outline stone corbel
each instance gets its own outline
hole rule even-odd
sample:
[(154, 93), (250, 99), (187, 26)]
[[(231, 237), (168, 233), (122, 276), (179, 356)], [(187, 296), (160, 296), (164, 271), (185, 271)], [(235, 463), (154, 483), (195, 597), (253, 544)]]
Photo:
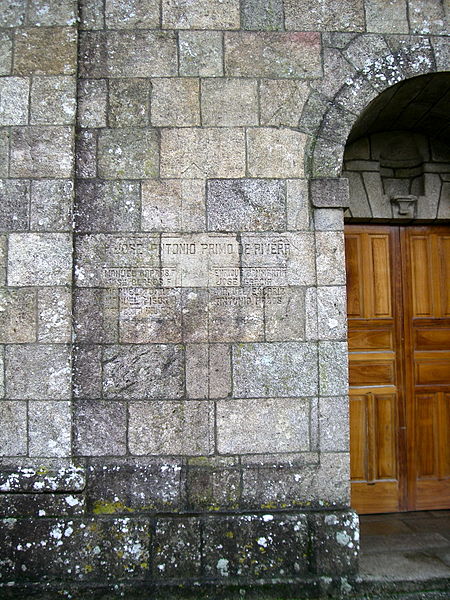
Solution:
[(414, 195), (396, 195), (390, 197), (390, 201), (393, 207), (394, 214), (394, 218), (407, 219), (411, 219), (415, 218), (416, 213), (417, 203), (418, 197)]

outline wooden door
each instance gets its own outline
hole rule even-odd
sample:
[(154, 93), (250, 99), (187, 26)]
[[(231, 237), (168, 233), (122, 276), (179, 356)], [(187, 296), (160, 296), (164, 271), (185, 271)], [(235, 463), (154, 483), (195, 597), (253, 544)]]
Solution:
[(450, 228), (371, 226), (346, 226), (347, 295), (348, 299), (352, 506), (360, 513), (389, 512), (443, 508), (450, 506)]

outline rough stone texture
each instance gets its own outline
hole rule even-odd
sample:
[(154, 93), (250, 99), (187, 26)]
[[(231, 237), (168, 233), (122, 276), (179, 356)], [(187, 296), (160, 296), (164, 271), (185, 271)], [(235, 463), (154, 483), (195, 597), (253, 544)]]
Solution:
[(110, 29), (131, 29), (135, 28), (152, 29), (159, 27), (159, 16), (160, 18), (159, 4), (158, 0), (106, 0), (105, 5), (105, 17), (106, 27)]
[(282, 287), (278, 288), (266, 288), (264, 291), (264, 316), (265, 338), (268, 341), (293, 341), (305, 339), (305, 296), (304, 289), (291, 286), (287, 288)]
[(312, 534), (313, 547), (316, 557), (316, 569), (318, 573), (326, 573), (331, 575), (356, 572), (358, 565), (359, 539), (359, 523), (358, 516), (352, 511), (341, 513), (316, 514), (313, 518)]
[(207, 31), (179, 31), (180, 76), (218, 77), (223, 76), (223, 53), (222, 34), (219, 32)]
[(346, 394), (348, 390), (348, 367), (347, 346), (347, 342), (332, 342), (324, 341), (319, 343), (319, 357), (320, 393), (325, 396), (330, 395), (339, 395)]
[(70, 352), (68, 346), (58, 345), (12, 345), (5, 346), (5, 365), (6, 397), (12, 399), (23, 399), (38, 400), (51, 399), (57, 400), (70, 398), (71, 386)]
[(260, 578), (274, 577), (282, 571), (287, 577), (294, 577), (308, 572), (307, 550), (308, 546), (308, 529), (305, 515), (268, 515), (252, 515), (236, 517), (225, 517), (211, 518), (206, 522), (204, 532), (204, 559), (206, 575), (225, 581), (229, 578), (238, 576)]
[(172, 180), (145, 181), (142, 185), (142, 231), (201, 231), (205, 229), (205, 186), (203, 180)]
[(39, 75), (70, 75), (75, 74), (77, 49), (76, 42), (76, 31), (71, 27), (37, 28), (32, 27), (16, 30), (13, 70), (13, 74), (22, 76)]
[(34, 231), (69, 231), (72, 225), (72, 214), (73, 192), (74, 189), (73, 182), (68, 180), (33, 180), (31, 186), (30, 228)]
[(261, 125), (265, 126), (286, 127), (297, 127), (299, 122), (299, 118), (308, 95), (309, 91), (306, 83), (294, 80), (265, 79), (261, 81), (260, 87), (261, 111)]
[(346, 322), (346, 315), (347, 311), (346, 300), (346, 289), (344, 286), (338, 287), (321, 287), (317, 288), (318, 320), (318, 331), (320, 339), (344, 339), (347, 333)]
[(72, 252), (70, 235), (62, 233), (19, 233), (10, 235), (8, 250), (8, 285), (17, 286), (42, 285), (62, 285), (69, 284), (71, 280), (71, 264)]
[[(200, 125), (200, 113), (199, 80), (192, 78), (160, 78), (152, 80), (151, 113), (151, 121), (154, 126), (184, 127)], [(209, 124), (204, 122), (205, 125)]]
[(234, 79), (203, 79), (201, 88), (202, 92), (201, 110), (202, 112), (202, 124), (205, 126), (224, 126), (231, 127), (235, 126), (258, 125), (258, 107), (257, 84), (256, 80)]
[(81, 127), (106, 127), (107, 103), (107, 84), (105, 79), (86, 79), (84, 80), (79, 80), (78, 105), (78, 122)]
[(9, 160), (10, 138), (10, 131), (6, 128), (0, 128), (0, 177), (8, 177), (9, 173)]
[(144, 127), (149, 124), (150, 98), (150, 85), (148, 80), (136, 78), (126, 78), (109, 81), (109, 103), (108, 120), (110, 127)]
[(10, 75), (12, 67), (12, 35), (8, 32), (4, 31), (0, 33), (0, 75)]
[(349, 192), (348, 181), (344, 178), (329, 178), (325, 179), (312, 179), (310, 183), (310, 195), (311, 201), (314, 207), (323, 208), (328, 208), (347, 207), (349, 199)]
[(129, 408), (129, 446), (131, 454), (140, 455), (150, 454), (165, 455), (204, 455), (211, 454), (214, 449), (213, 422), (214, 416), (214, 409), (211, 402), (189, 400), (185, 402), (165, 400), (164, 401), (140, 402), (131, 402)]
[[(217, 422), (218, 452), (225, 454), (238, 454), (284, 452), (295, 452), (309, 449), (309, 401), (300, 398), (290, 399), (265, 399), (257, 398), (253, 400), (225, 400), (217, 403)], [(267, 434), (260, 436), (263, 429)]]
[(105, 347), (103, 354), (103, 391), (105, 398), (115, 399), (120, 398), (129, 399), (152, 398), (180, 398), (183, 393), (183, 380), (184, 376), (183, 359), (183, 352), (181, 347), (164, 345), (146, 346), (121, 345)]
[(100, 397), (102, 392), (101, 369), (101, 347), (92, 345), (78, 345), (74, 347), (73, 356), (73, 364), (72, 373), (73, 385), (72, 389), (74, 398), (87, 398), (96, 399)]
[(235, 397), (296, 397), (316, 394), (318, 386), (315, 356), (316, 349), (309, 344), (293, 342), (267, 344), (259, 343), (233, 346), (233, 393)]
[(110, 402), (99, 400), (79, 400), (74, 403), (74, 446), (76, 455), (100, 456), (105, 455), (124, 455), (126, 451), (126, 405), (121, 402)]
[(341, 232), (316, 232), (316, 252), (317, 280), (318, 285), (345, 285), (346, 281), (345, 276), (345, 269), (344, 246), (343, 236)]
[(30, 194), (28, 182), (20, 180), (8, 179), (0, 180), (0, 231), (4, 232), (13, 231), (27, 231), (29, 222), (29, 196)]
[(320, 48), (320, 38), (318, 34), (313, 32), (301, 33), (263, 33), (243, 32), (233, 33), (225, 33), (225, 76), (243, 77), (306, 78), (319, 77), (321, 73)]
[(34, 401), (29, 403), (28, 411), (29, 423), (29, 456), (58, 457), (70, 456), (71, 450), (71, 407), (69, 402), (61, 401)]
[(252, 128), (247, 130), (248, 162), (248, 170), (251, 177), (271, 177), (288, 178), (303, 177), (304, 173), (303, 158), (306, 136), (302, 133), (289, 129), (261, 128)]
[(163, 28), (174, 29), (238, 29), (240, 24), (239, 21), (239, 0), (225, 0), (219, 4), (213, 0), (204, 0), (201, 2), (192, 2), (189, 0), (162, 0), (162, 22)]
[(113, 181), (80, 182), (77, 194), (77, 202), (75, 214), (75, 230), (85, 233), (94, 232), (108, 232), (135, 231), (139, 229), (140, 223), (140, 192), (138, 184), (128, 181), (119, 182)]
[(314, 212), (314, 224), (316, 231), (339, 231), (343, 230), (344, 226), (343, 211), (340, 209), (316, 209)]
[(165, 581), (172, 579), (182, 580), (186, 578), (200, 577), (201, 572), (201, 561), (200, 520), (196, 518), (185, 519), (159, 518), (157, 522), (154, 539), (156, 549), (153, 567), (153, 575), (156, 580)]
[(115, 290), (91, 288), (87, 289), (82, 288), (75, 291), (73, 300), (74, 300), (73, 310), (75, 325), (76, 338), (78, 342), (85, 343), (114, 343), (118, 341), (118, 334), (117, 329), (118, 323), (119, 297)]
[(287, 30), (346, 31), (362, 31), (364, 28), (364, 0), (342, 0), (338, 2), (331, 0), (320, 0), (312, 4), (307, 0), (284, 0), (285, 25)]
[(241, 4), (242, 15), (241, 20), (243, 29), (252, 30), (266, 30), (271, 31), (282, 30), (284, 26), (283, 4), (281, 0), (244, 0)]
[(231, 376), (231, 355), (230, 346), (223, 344), (210, 345), (209, 352), (209, 394), (211, 398), (223, 398), (231, 395), (231, 389), (232, 385)]
[(154, 178), (158, 176), (158, 165), (159, 157), (157, 133), (151, 129), (124, 128), (120, 129), (100, 130), (98, 145), (99, 156), (98, 161), (98, 168), (99, 176), (108, 179), (141, 179)]
[(311, 218), (310, 212), (310, 208), (308, 188), (308, 184), (306, 180), (288, 180), (286, 183), (287, 207), (286, 216), (288, 229), (293, 230), (309, 230)]
[(0, 291), (0, 343), (28, 343), (36, 341), (36, 294), (34, 290), (24, 288), (20, 289), (8, 288), (2, 288)]
[(70, 343), (72, 331), (72, 297), (69, 289), (65, 288), (54, 288), (43, 288), (38, 291), (38, 340), (42, 343)]
[(5, 77), (0, 80), (0, 126), (15, 125), (23, 125), (28, 123), (28, 109), (29, 81), (27, 78), (15, 77)]
[(176, 178), (181, 177), (189, 179), (195, 179), (207, 177), (243, 177), (245, 173), (245, 148), (244, 131), (239, 128), (222, 129), (212, 128), (195, 129), (188, 128), (184, 129), (162, 129), (161, 134), (161, 148), (160, 171), (161, 177), (168, 178)]
[(73, 154), (72, 150), (73, 138), (72, 128), (62, 126), (42, 127), (35, 126), (33, 127), (17, 127), (12, 130), (11, 141), (10, 176), (15, 177), (37, 177), (62, 178), (71, 176), (73, 169)]
[(0, 488), (1, 492), (22, 493), (34, 493), (45, 494), (51, 492), (68, 492), (77, 493), (82, 492), (86, 484), (85, 469), (78, 465), (73, 464), (70, 459), (49, 459), (45, 461), (44, 469), (41, 462), (34, 459), (21, 459), (17, 461), (7, 460), (2, 460), (0, 471)]
[(27, 409), (26, 402), (16, 401), (2, 401), (0, 404), (0, 413), (2, 425), (0, 432), (0, 451), (3, 456), (22, 456), (27, 454)]
[(190, 510), (205, 510), (234, 509), (239, 506), (240, 494), (240, 476), (239, 461), (234, 457), (195, 457), (189, 459), (186, 479), (187, 501)]
[(66, 517), (83, 516), (85, 509), (85, 505), (84, 496), (69, 494), (54, 494), (50, 493), (44, 494), (31, 493), (23, 494), (14, 494), (2, 493), (0, 496), (0, 518), (46, 517)]
[(388, 3), (381, 0), (367, 0), (365, 4), (367, 27), (367, 31), (373, 33), (409, 33), (407, 0), (392, 0)]
[(325, 451), (348, 451), (349, 443), (349, 407), (348, 397), (319, 398), (319, 417), (320, 447)]
[(74, 124), (76, 104), (75, 98), (76, 84), (74, 77), (34, 77), (31, 88), (30, 107), (31, 105), (30, 118), (30, 123), (36, 125), (48, 125), (52, 124), (63, 125), (69, 125)]
[(239, 179), (235, 180), (218, 179), (209, 181), (207, 185), (207, 195), (208, 229), (214, 231), (256, 231), (283, 230), (285, 226), (285, 195), (283, 182), (276, 180)]
[(95, 178), (97, 175), (97, 145), (98, 135), (97, 130), (80, 130), (77, 141), (77, 150), (76, 173), (79, 178)]

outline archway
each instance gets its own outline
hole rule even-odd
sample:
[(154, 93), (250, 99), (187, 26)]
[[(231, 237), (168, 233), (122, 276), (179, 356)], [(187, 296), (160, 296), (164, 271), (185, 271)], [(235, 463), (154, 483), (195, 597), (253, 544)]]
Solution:
[(349, 338), (349, 381), (350, 385), (352, 506), (361, 513), (450, 508), (450, 288), (450, 147), (447, 142), (449, 128), (448, 101), (450, 94), (450, 74), (438, 73), (404, 81), (385, 91), (370, 104), (353, 126), (345, 150), (343, 175), (348, 178), (350, 199), (346, 217), (347, 276)]

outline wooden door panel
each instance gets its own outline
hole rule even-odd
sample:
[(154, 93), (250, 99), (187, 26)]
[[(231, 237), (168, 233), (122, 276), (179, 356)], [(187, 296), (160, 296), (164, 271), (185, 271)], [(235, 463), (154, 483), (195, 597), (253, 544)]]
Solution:
[(415, 336), (414, 343), (415, 350), (419, 351), (436, 350), (442, 350), (444, 351), (450, 348), (450, 328), (441, 327), (443, 326), (439, 322), (438, 327), (432, 328), (420, 328), (417, 324), (414, 333)]
[(393, 350), (393, 334), (392, 329), (383, 330), (375, 329), (371, 330), (363, 329), (362, 330), (354, 329), (355, 325), (354, 323), (352, 330), (348, 332), (348, 343), (350, 351), (354, 351)]

